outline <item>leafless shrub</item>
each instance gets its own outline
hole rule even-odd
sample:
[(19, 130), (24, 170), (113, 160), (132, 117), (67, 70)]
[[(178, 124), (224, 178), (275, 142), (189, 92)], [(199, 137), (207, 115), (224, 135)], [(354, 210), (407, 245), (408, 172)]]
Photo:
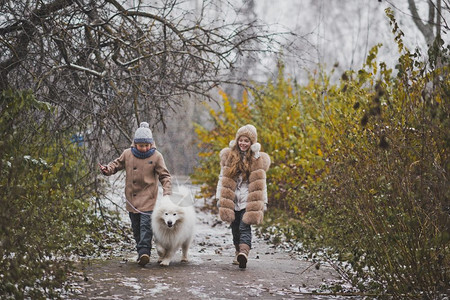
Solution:
[[(204, 1), (194, 9), (189, 8), (190, 2), (171, 0), (154, 2), (105, 0), (101, 1), (74, 0), (14, 1), (2, 1), (0, 8), (1, 17), (0, 22), (0, 91), (8, 88), (32, 90), (39, 99), (59, 107), (54, 122), (54, 130), (83, 131), (84, 141), (90, 142), (91, 158), (103, 154), (99, 146), (101, 141), (112, 145), (111, 150), (118, 151), (131, 142), (130, 135), (142, 120), (150, 121), (151, 125), (161, 124), (165, 127), (167, 112), (175, 110), (183, 98), (210, 99), (209, 91), (222, 83), (245, 83), (246, 78), (228, 78), (224, 70), (232, 69), (242, 57), (256, 57), (261, 53), (275, 51), (277, 36), (254, 20), (244, 23), (227, 1)], [(232, 14), (236, 14), (235, 22), (229, 22), (217, 17)]]

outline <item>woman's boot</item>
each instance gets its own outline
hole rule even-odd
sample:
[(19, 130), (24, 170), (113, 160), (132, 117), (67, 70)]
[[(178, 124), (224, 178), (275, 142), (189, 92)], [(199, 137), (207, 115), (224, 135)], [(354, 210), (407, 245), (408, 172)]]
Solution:
[(247, 260), (248, 262), (248, 257), (250, 249), (249, 245), (245, 244), (240, 244), (239, 247), (239, 253), (237, 257), (237, 260), (239, 264), (239, 268), (246, 268)]
[(234, 265), (239, 265), (239, 263), (237, 259), (239, 252), (240, 254), (239, 249), (240, 249), (238, 244), (236, 245), (235, 246), (235, 250), (236, 248), (235, 255), (234, 259), (232, 263)]

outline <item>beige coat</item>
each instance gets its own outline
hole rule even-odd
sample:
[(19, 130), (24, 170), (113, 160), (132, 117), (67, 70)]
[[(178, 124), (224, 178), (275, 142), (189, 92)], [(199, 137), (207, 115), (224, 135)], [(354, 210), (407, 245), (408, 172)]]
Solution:
[(121, 170), (125, 169), (126, 173), (125, 188), (125, 195), (127, 200), (126, 207), (127, 211), (132, 212), (137, 212), (134, 208), (142, 212), (153, 210), (155, 205), (158, 193), (158, 179), (163, 188), (163, 195), (171, 194), (171, 176), (165, 164), (164, 158), (158, 150), (151, 156), (145, 159), (139, 159), (134, 156), (129, 148), (124, 151), (119, 158), (108, 164), (105, 175), (111, 175)]
[[(263, 223), (264, 209), (266, 184), (266, 174), (271, 162), (270, 158), (265, 152), (259, 152), (260, 156), (257, 158), (253, 158), (252, 166), (251, 167), (248, 186), (248, 192), (246, 208), (243, 218), (243, 222), (250, 225)], [(224, 175), (223, 174), (221, 180), (219, 215), (222, 220), (228, 222), (233, 222), (235, 218), (234, 208), (235, 210), (235, 193), (237, 186), (237, 182), (236, 178), (230, 178)], [(221, 168), (224, 169), (231, 167), (227, 165), (227, 161), (231, 148), (225, 148), (220, 152)]]

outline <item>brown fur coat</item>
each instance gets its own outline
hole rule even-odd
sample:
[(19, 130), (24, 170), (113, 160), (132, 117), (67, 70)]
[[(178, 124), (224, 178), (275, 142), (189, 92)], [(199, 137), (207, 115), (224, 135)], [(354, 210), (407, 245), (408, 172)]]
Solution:
[[(246, 211), (243, 217), (243, 222), (250, 225), (262, 223), (264, 214), (264, 191), (266, 187), (266, 174), (271, 162), (269, 155), (263, 152), (259, 152), (260, 156), (258, 158), (254, 158), (251, 167), (249, 179), (248, 192), (249, 192), (247, 200)], [(220, 192), (219, 215), (222, 220), (228, 222), (233, 222), (235, 218), (234, 208), (235, 206), (234, 202), (237, 183), (235, 179), (224, 176), (222, 178), (222, 188)], [(220, 164), (223, 169), (230, 168), (227, 165), (227, 159), (231, 150), (230, 148), (224, 148), (220, 153)]]

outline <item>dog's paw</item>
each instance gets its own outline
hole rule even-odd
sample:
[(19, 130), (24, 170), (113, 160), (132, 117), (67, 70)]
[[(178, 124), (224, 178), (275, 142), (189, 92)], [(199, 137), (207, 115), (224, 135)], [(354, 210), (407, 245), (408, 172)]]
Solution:
[(166, 260), (162, 260), (159, 264), (161, 265), (159, 266), (165, 266), (163, 267), (169, 266), (170, 262), (171, 261)]
[(189, 262), (188, 258), (182, 258), (181, 261), (181, 263), (188, 263)]

